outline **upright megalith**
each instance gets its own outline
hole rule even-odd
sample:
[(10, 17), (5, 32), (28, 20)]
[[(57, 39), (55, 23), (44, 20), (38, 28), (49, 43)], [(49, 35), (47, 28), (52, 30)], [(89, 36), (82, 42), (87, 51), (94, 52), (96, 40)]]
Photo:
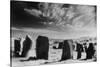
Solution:
[(26, 57), (28, 52), (30, 49), (32, 45), (32, 41), (29, 37), (28, 35), (27, 35), (23, 43), (23, 48), (22, 52), (21, 57)]
[(94, 55), (95, 51), (93, 43), (89, 43), (89, 45), (87, 49), (86, 50), (86, 55), (87, 53), (86, 59), (92, 59)]
[(36, 41), (36, 55), (37, 59), (43, 59), (48, 60), (48, 56), (49, 48), (49, 41), (48, 37), (42, 36), (38, 36), (37, 40)]
[(21, 44), (20, 43), (21, 39), (15, 39), (14, 42), (14, 57), (19, 57), (20, 55), (21, 48)]
[(69, 40), (64, 40), (64, 42), (62, 48), (62, 54), (61, 61), (69, 59), (73, 58), (72, 57), (72, 52), (71, 54), (72, 50), (71, 51), (72, 47), (72, 44), (69, 43)]
[(77, 55), (77, 59), (80, 59), (81, 57), (81, 53), (83, 52), (83, 48), (82, 44), (78, 43), (77, 43), (76, 47)]
[(59, 42), (59, 44), (58, 49), (62, 49), (63, 45), (63, 42)]

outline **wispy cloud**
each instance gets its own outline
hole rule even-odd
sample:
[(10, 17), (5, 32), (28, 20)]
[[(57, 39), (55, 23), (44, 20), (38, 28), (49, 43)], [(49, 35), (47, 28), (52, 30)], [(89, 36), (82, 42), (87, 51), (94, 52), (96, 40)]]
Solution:
[(30, 9), (24, 8), (24, 12), (25, 11), (34, 16), (38, 17), (42, 14), (41, 11), (34, 9)]

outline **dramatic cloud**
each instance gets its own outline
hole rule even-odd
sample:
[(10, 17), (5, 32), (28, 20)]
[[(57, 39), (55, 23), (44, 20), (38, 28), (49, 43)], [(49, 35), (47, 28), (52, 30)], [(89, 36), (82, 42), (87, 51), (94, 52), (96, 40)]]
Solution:
[[(76, 5), (68, 4), (48, 3), (42, 3), (44, 2), (39, 3), (31, 2), (33, 3), (27, 2), (22, 3), (24, 2), (21, 3), (17, 2), (12, 5), (16, 5), (14, 6), (13, 6), (15, 14), (11, 14), (16, 16), (15, 17), (16, 19), (16, 17), (24, 20), (24, 22), (20, 21), (19, 23), (23, 23), (22, 24), (21, 28), (17, 28), (17, 26), (14, 28), (12, 28), (13, 32), (12, 32), (17, 38), (17, 34), (16, 34), (17, 32), (19, 36), (23, 36), (23, 34), (29, 34), (33, 35), (34, 33), (37, 34), (47, 36), (50, 38), (58, 38), (56, 39), (64, 38), (62, 39), (70, 38), (74, 38), (88, 36), (94, 36), (94, 38), (97, 34), (96, 31), (97, 33), (96, 24), (95, 8), (94, 6), (86, 5)], [(27, 20), (26, 22), (27, 18), (29, 18), (28, 22)], [(26, 26), (26, 27), (23, 26), (27, 25)], [(16, 24), (17, 25), (18, 21)], [(29, 27), (28, 25), (29, 23)], [(36, 34), (35, 36), (37, 36)], [(34, 16), (31, 16), (32, 15)], [(35, 16), (37, 17), (34, 17)]]
[(39, 17), (41, 16), (44, 17), (49, 18), (47, 19), (51, 21), (46, 22), (48, 21), (44, 22), (40, 22), (46, 25), (47, 24), (48, 25), (52, 25), (66, 27), (66, 26), (78, 28), (81, 28), (90, 26), (92, 23), (92, 26), (95, 26), (96, 24), (95, 16), (96, 18), (95, 14), (95, 10), (94, 6), (90, 6), (86, 5), (87, 6), (83, 5), (72, 5), (65, 7), (67, 6), (63, 6), (66, 4), (49, 3), (40, 3), (39, 5), (39, 9), (41, 10), (31, 9), (33, 10), (27, 9), (23, 9), (28, 12), (32, 15)]

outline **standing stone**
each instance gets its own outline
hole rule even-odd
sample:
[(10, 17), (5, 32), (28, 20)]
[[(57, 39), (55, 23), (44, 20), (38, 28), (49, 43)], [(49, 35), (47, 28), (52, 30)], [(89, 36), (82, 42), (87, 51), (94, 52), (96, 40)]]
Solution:
[(20, 56), (25, 57), (26, 57), (28, 52), (30, 49), (32, 45), (32, 41), (27, 35), (23, 43), (23, 45), (22, 55)]
[(86, 59), (92, 59), (92, 57), (93, 57), (95, 52), (94, 48), (93, 43), (89, 43), (89, 47), (87, 48), (86, 53), (87, 54)]
[(73, 45), (69, 44), (68, 40), (65, 40), (62, 48), (63, 48), (62, 56), (61, 61), (64, 60), (71, 59), (72, 55), (71, 54), (71, 50), (72, 46)]
[(80, 59), (82, 55), (80, 54), (83, 52), (83, 48), (82, 44), (78, 43), (77, 44), (76, 50), (77, 52), (77, 59)]
[(59, 42), (59, 44), (58, 49), (62, 49), (63, 45), (63, 42)]
[(14, 40), (14, 55), (15, 57), (19, 57), (20, 56), (19, 52), (20, 54), (21, 43), (20, 45), (20, 40)]
[(43, 36), (38, 36), (37, 40), (36, 41), (36, 53), (37, 59), (43, 59), (48, 60), (48, 56), (49, 46), (49, 39), (47, 37)]

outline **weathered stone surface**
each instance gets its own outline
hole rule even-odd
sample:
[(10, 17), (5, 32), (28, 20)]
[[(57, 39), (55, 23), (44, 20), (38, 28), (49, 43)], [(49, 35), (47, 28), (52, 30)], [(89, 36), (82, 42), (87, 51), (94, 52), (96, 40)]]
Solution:
[(19, 51), (20, 53), (21, 43), (20, 45), (20, 40), (15, 39), (14, 42), (14, 57), (19, 57), (20, 56)]
[(37, 40), (36, 41), (36, 55), (38, 59), (46, 59), (47, 61), (48, 57), (49, 45), (49, 41), (48, 37), (42, 36), (38, 36)]
[(30, 49), (32, 45), (32, 41), (27, 35), (26, 38), (24, 42), (23, 41), (23, 46), (22, 55), (20, 56), (25, 57), (26, 57), (28, 52)]
[(61, 61), (64, 60), (71, 59), (72, 57), (72, 44), (69, 43), (69, 40), (64, 40), (64, 43), (62, 49), (63, 49)]

